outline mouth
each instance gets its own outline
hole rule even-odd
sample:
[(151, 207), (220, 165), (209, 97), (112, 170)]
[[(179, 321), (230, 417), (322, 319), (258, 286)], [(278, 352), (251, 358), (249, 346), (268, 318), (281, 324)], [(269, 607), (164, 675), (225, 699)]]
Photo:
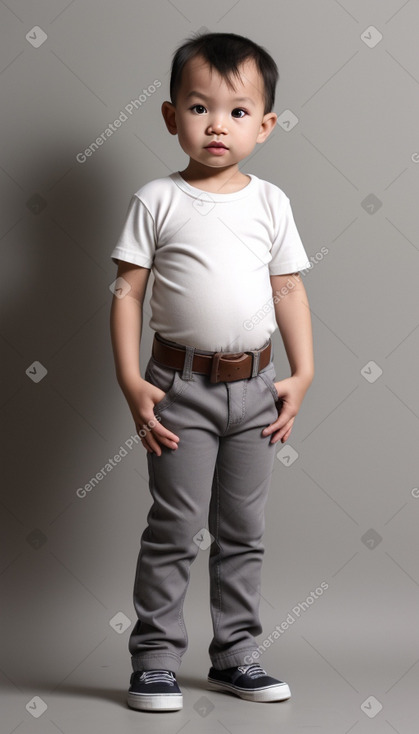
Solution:
[(223, 143), (214, 141), (209, 144), (209, 145), (205, 146), (205, 149), (212, 153), (216, 155), (223, 155), (228, 149)]
[(208, 149), (209, 148), (220, 148), (228, 150), (227, 149), (227, 148), (223, 143), (214, 141), (209, 144), (210, 145), (204, 146)]

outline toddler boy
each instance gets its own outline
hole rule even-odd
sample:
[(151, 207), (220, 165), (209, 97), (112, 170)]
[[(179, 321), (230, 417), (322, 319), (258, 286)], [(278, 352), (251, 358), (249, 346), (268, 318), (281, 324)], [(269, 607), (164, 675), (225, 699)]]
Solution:
[[(278, 117), (272, 111), (278, 74), (275, 62), (263, 48), (241, 35), (208, 32), (187, 40), (175, 53), (171, 69), (170, 100), (163, 103), (162, 112), (168, 131), (175, 136), (190, 160), (185, 169), (146, 183), (132, 196), (123, 229), (111, 256), (118, 265), (118, 276), (127, 281), (125, 297), (112, 299), (111, 330), (117, 379), (127, 401), (147, 455), (150, 490), (153, 500), (141, 541), (134, 586), (134, 605), (138, 618), (128, 641), (133, 666), (127, 704), (137, 710), (172, 711), (182, 709), (182, 694), (175, 677), (189, 641), (183, 618), (183, 604), (189, 581), (190, 567), (200, 548), (209, 548), (210, 604), (214, 635), (208, 650), (212, 665), (208, 677), (208, 689), (230, 693), (251, 701), (281, 701), (291, 696), (288, 684), (270, 676), (255, 660), (256, 636), (262, 632), (259, 607), (265, 507), (275, 455), (275, 443), (288, 440), (296, 416), (314, 374), (310, 311), (299, 271), (311, 267), (293, 219), (289, 198), (275, 185), (239, 170), (239, 163), (270, 135)], [(143, 378), (139, 366), (143, 300), (150, 271), (154, 270), (150, 326), (155, 332), (151, 355)], [(278, 324), (292, 375), (276, 383), (271, 337)]]

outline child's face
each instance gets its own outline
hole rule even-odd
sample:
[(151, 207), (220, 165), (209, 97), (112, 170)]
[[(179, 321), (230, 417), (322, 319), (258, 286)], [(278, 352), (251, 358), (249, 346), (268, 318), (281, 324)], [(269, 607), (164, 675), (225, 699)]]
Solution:
[[(182, 79), (175, 106), (168, 102), (163, 103), (162, 110), (169, 132), (178, 135), (180, 146), (190, 158), (203, 166), (217, 169), (234, 166), (250, 154), (257, 143), (261, 143), (267, 138), (277, 119), (275, 113), (264, 114), (264, 93), (263, 80), (253, 61), (249, 60), (239, 67), (241, 80), (232, 77), (235, 89), (230, 89), (215, 69), (211, 69), (202, 57), (195, 57), (186, 63), (182, 75)], [(210, 146), (213, 141), (222, 143), (225, 147), (219, 148)]]

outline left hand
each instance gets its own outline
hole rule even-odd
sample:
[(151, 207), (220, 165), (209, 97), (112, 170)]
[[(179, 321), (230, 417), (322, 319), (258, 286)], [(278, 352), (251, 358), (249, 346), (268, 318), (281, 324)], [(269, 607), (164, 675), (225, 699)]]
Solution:
[(293, 376), (274, 383), (278, 395), (278, 399), (282, 401), (282, 406), (277, 420), (262, 430), (262, 435), (265, 436), (272, 434), (271, 443), (273, 444), (281, 440), (282, 444), (289, 439), (294, 421), (310, 383), (308, 380), (297, 375)]

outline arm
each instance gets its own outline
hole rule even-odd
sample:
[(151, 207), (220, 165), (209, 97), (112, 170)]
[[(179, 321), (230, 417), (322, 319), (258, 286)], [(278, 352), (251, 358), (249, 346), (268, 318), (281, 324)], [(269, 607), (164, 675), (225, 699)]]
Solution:
[[(277, 295), (278, 299), (275, 305), (275, 316), (283, 341), (291, 371), (291, 377), (285, 379), (275, 383), (278, 394), (278, 398), (282, 400), (282, 408), (277, 420), (262, 431), (263, 435), (274, 434), (270, 442), (275, 443), (280, 439), (283, 443), (288, 439), (295, 419), (305, 394), (313, 379), (314, 373), (314, 364), (311, 319), (307, 295), (299, 274), (272, 275), (270, 279), (274, 296)], [(289, 279), (294, 283), (294, 288), (289, 288), (286, 294), (282, 295), (281, 290)]]
[(127, 401), (138, 432), (142, 428), (148, 429), (142, 441), (147, 451), (162, 455), (159, 442), (171, 448), (177, 448), (178, 437), (159, 423), (154, 416), (154, 405), (164, 397), (165, 392), (143, 379), (140, 374), (139, 351), (142, 329), (142, 308), (150, 271), (149, 269), (137, 266), (127, 262), (119, 261), (117, 277), (123, 277), (132, 288), (121, 299), (114, 295), (111, 306), (110, 319), (111, 337), (117, 381)]

